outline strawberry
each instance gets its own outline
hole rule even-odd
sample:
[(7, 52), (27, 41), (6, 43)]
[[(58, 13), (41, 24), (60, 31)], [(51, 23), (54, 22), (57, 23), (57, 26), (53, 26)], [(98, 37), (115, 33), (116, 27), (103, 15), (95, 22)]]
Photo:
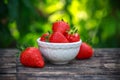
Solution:
[(49, 42), (50, 34), (51, 33), (46, 33), (42, 35), (40, 39), (40, 41)]
[(80, 37), (78, 33), (73, 33), (75, 34), (67, 34), (65, 35), (69, 42), (76, 42), (80, 40)]
[(62, 32), (60, 33), (65, 34), (65, 32), (69, 31), (70, 29), (70, 28), (69, 24), (65, 22), (62, 20), (61, 21), (57, 21), (53, 23), (52, 28), (53, 32)]
[(51, 36), (50, 38), (50, 42), (57, 43), (68, 43), (68, 41), (64, 35), (62, 33), (58, 32), (54, 32)]
[(76, 42), (80, 40), (80, 35), (78, 33), (78, 28), (77, 30), (74, 26), (73, 29), (71, 29), (67, 34), (66, 32), (65, 36), (68, 40), (70, 42)]
[(29, 47), (27, 48), (23, 51), (21, 52), (20, 57), (20, 61), (24, 66), (33, 67), (40, 67), (40, 68), (44, 67), (45, 64), (43, 59), (41, 53), (38, 48), (33, 47)]
[(93, 54), (93, 50), (91, 46), (84, 42), (81, 44), (80, 50), (77, 56), (76, 55), (76, 59), (86, 59), (91, 58)]

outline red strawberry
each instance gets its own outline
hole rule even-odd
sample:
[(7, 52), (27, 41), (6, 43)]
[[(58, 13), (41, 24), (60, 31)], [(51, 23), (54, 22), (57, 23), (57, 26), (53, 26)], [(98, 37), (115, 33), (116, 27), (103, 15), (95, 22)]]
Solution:
[(75, 34), (67, 34), (65, 35), (69, 42), (76, 42), (80, 40), (80, 37), (78, 33), (73, 33)]
[(40, 39), (40, 41), (49, 42), (50, 34), (48, 33), (46, 33), (42, 35)]
[(59, 43), (68, 43), (68, 41), (64, 35), (62, 33), (58, 32), (54, 32), (51, 36), (50, 38), (50, 42)]
[(86, 59), (91, 58), (93, 54), (93, 50), (91, 46), (84, 42), (81, 44), (80, 50), (77, 56), (76, 55), (76, 59)]
[(68, 31), (70, 30), (70, 28), (69, 24), (68, 24), (62, 20), (63, 21), (57, 21), (53, 23), (52, 28), (53, 32), (61, 32), (63, 34)]
[(38, 48), (33, 47), (29, 47), (27, 48), (21, 53), (20, 57), (20, 61), (24, 66), (33, 67), (40, 67), (40, 68), (44, 67), (45, 64), (41, 54)]

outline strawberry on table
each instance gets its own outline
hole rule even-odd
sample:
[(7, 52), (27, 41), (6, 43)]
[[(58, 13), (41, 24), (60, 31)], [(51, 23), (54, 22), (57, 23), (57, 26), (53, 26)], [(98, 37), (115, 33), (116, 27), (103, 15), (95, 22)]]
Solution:
[(29, 47), (27, 48), (23, 51), (21, 52), (20, 57), (20, 61), (24, 66), (33, 67), (37, 67), (41, 68), (44, 67), (45, 64), (42, 56), (41, 53), (38, 48), (33, 47)]
[(50, 40), (50, 42), (57, 43), (68, 43), (69, 42), (63, 34), (59, 32), (55, 32), (51, 35)]
[(83, 42), (80, 47), (80, 50), (77, 56), (76, 55), (76, 59), (87, 59), (92, 57), (93, 55), (93, 50), (91, 46), (84, 42)]
[(52, 28), (53, 32), (62, 32), (60, 33), (65, 34), (68, 30), (69, 32), (70, 28), (69, 24), (62, 20), (61, 21), (57, 21), (53, 23)]

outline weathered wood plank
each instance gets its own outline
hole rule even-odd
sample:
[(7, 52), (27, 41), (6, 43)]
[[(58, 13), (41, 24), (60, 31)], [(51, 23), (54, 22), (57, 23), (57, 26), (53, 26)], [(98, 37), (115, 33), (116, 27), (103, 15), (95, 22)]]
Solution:
[(16, 80), (16, 74), (0, 74), (0, 80)]
[(120, 78), (120, 76), (118, 75), (110, 75), (112, 76), (104, 75), (88, 75), (90, 74), (82, 75), (69, 73), (68, 75), (68, 72), (65, 76), (64, 74), (59, 72), (59, 73), (56, 74), (54, 71), (51, 75), (48, 75), (48, 73), (46, 72), (47, 75), (40, 74), (38, 73), (34, 74), (36, 73), (32, 74), (28, 74), (24, 73), (18, 74), (18, 77), (22, 77), (17, 80), (119, 80)]
[(16, 56), (17, 50), (15, 49), (0, 49), (0, 80), (16, 80)]
[[(71, 64), (59, 66), (53, 65), (47, 63), (44, 69), (41, 70), (44, 70), (42, 71), (51, 69), (58, 70), (56, 69), (70, 70), (72, 69), (75, 70), (73, 69), (78, 70), (76, 69), (81, 70), (83, 70), (81, 69), (88, 68), (86, 70), (89, 68), (96, 70), (100, 70), (99, 69), (103, 70), (107, 70), (107, 67), (109, 71), (109, 68), (111, 68), (111, 70), (119, 70), (120, 72), (120, 62), (119, 62), (115, 60), (104, 60), (104, 61), (101, 59), (93, 59), (92, 57), (92, 60), (84, 60), (78, 61), (80, 60), (74, 60)], [(20, 63), (18, 69), (20, 72), (25, 71), (33, 71), (31, 72), (36, 71), (34, 72), (38, 71), (35, 69), (31, 69), (24, 67), (23, 67)], [(21, 69), (24, 68), (23, 70)], [(107, 66), (108, 64), (108, 67)]]
[(114, 48), (116, 49), (98, 49), (100, 48), (96, 49), (95, 50), (94, 56), (90, 59), (86, 60), (74, 60), (70, 63), (65, 65), (55, 65), (51, 64), (46, 61), (46, 64), (44, 68), (33, 68), (25, 67), (21, 65), (19, 59), (17, 58), (16, 60), (16, 56), (17, 50), (15, 49), (0, 49), (0, 80), (120, 80), (120, 51), (119, 47), (118, 49)]
[(120, 54), (120, 48), (95, 48), (94, 50), (98, 52), (119, 52)]
[(13, 49), (0, 49), (0, 57), (15, 57), (17, 55), (15, 55), (18, 51), (19, 50)]
[(0, 60), (0, 67), (2, 64), (15, 63), (16, 65), (16, 58), (14, 57), (1, 57)]
[(120, 55), (120, 49), (95, 49), (95, 51), (94, 55), (91, 59), (85, 60), (74, 60), (70, 63), (65, 65), (54, 65), (47, 62), (46, 61), (46, 65), (45, 67), (41, 69), (42, 68), (31, 68), (25, 67), (20, 64), (19, 59), (17, 59), (17, 73), (18, 79), (27, 80), (80, 80), (78, 79), (83, 80), (119, 80), (120, 78), (120, 59), (119, 61)]

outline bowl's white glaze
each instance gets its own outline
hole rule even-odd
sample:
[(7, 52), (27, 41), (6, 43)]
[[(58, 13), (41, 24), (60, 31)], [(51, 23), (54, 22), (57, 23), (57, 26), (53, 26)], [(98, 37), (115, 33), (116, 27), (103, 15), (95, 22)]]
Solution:
[(40, 41), (40, 38), (37, 39), (39, 49), (44, 57), (45, 57), (45, 59), (49, 60), (51, 63), (56, 64), (65, 64), (74, 59), (77, 55), (79, 51), (82, 41), (83, 40), (77, 41), (79, 42), (67, 43), (53, 43)]

